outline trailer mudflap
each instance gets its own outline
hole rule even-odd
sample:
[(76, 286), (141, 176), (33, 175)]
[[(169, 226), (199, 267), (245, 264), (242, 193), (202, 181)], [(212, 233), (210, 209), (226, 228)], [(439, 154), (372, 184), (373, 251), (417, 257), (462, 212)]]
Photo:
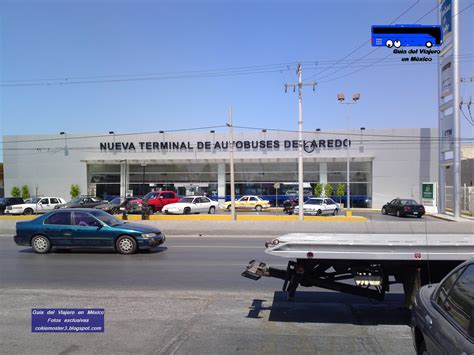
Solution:
[(268, 268), (265, 263), (254, 260), (251, 260), (246, 268), (246, 270), (240, 274), (244, 277), (254, 280), (258, 280), (263, 276), (267, 276), (268, 272)]

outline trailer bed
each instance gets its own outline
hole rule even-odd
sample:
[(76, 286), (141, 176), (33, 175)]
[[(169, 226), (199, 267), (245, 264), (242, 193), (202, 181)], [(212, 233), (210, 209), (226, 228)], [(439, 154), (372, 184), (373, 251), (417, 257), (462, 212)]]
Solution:
[(287, 258), (301, 259), (348, 260), (359, 260), (386, 261), (403, 260), (458, 261), (462, 261), (474, 258), (474, 229), (472, 234), (347, 234), (315, 234), (301, 233), (287, 234), (267, 242), (265, 253)]

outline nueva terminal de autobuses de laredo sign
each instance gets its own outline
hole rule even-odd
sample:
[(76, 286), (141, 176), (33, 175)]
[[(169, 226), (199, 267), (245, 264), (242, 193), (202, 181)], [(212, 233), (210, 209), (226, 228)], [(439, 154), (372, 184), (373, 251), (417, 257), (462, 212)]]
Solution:
[[(100, 151), (136, 151), (138, 150), (146, 152), (155, 151), (186, 151), (201, 150), (206, 151), (227, 150), (229, 147), (229, 141), (199, 141), (195, 142), (185, 141), (143, 141), (139, 142), (100, 142)], [(235, 150), (270, 150), (289, 149), (293, 150), (298, 149), (298, 140), (238, 140), (233, 142)], [(319, 139), (317, 140), (303, 140), (304, 149), (308, 154), (318, 149), (328, 149), (341, 148), (351, 146), (351, 140), (347, 139)]]

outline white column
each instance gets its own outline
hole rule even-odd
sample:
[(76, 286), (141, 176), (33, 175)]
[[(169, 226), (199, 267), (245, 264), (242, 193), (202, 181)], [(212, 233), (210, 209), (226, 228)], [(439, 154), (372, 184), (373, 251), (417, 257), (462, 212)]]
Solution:
[(226, 188), (226, 164), (224, 163), (218, 163), (218, 192), (219, 202), (225, 202)]
[(127, 162), (125, 161), (124, 161), (120, 163), (120, 196), (125, 198), (127, 190), (127, 186), (129, 183), (129, 167)]
[(325, 162), (320, 162), (319, 165), (319, 179), (320, 183), (326, 184), (327, 182), (327, 163)]

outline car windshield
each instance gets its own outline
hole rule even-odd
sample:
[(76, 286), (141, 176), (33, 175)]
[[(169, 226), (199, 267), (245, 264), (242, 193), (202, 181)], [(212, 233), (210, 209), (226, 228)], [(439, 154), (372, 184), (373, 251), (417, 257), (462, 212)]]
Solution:
[(195, 198), (189, 197), (185, 197), (183, 198), (178, 202), (183, 203), (192, 203), (194, 199)]
[(41, 199), (39, 198), (30, 198), (32, 199), (27, 199), (29, 200), (24, 202), (26, 203), (30, 203), (34, 204), (39, 202)]
[(151, 193), (147, 193), (143, 198), (144, 199), (149, 199), (154, 197), (155, 195), (155, 193), (153, 192), (149, 192)]
[(77, 198), (73, 198), (69, 203), (80, 203), (82, 198), (80, 197), (75, 197)]
[(400, 204), (405, 205), (418, 205), (418, 204), (415, 200), (409, 199), (404, 199), (399, 201), (402, 203)]
[(107, 213), (100, 210), (96, 210), (98, 211), (91, 211), (90, 213), (94, 216), (101, 221), (105, 223), (109, 226), (113, 226), (122, 224), (123, 222), (118, 219), (115, 217)]
[(305, 203), (308, 204), (316, 205), (320, 205), (322, 204), (322, 200), (318, 199), (310, 199)]
[(116, 198), (115, 198), (109, 203), (114, 204), (121, 204), (123, 200), (122, 198), (118, 197)]

